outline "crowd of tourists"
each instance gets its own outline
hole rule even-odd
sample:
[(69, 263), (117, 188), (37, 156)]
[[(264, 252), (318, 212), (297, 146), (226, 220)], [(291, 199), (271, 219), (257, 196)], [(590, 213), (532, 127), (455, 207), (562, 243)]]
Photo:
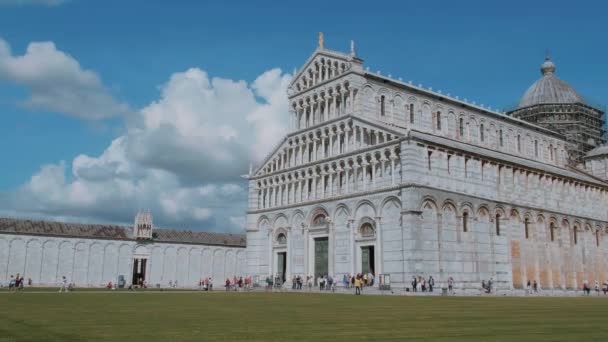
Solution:
[(230, 278), (226, 278), (225, 283), (225, 287), (226, 291), (233, 291), (246, 290), (251, 289), (253, 284), (253, 280), (251, 276), (247, 277), (245, 277), (239, 276), (241, 277), (234, 276), (231, 281), (231, 279)]
[[(596, 279), (595, 283), (594, 290), (598, 296), (600, 295), (600, 291), (602, 291), (606, 296), (608, 293), (608, 281), (604, 282), (602, 287), (600, 289), (600, 283)], [(591, 291), (591, 287), (588, 282), (589, 281), (585, 280), (582, 285), (583, 293), (588, 296), (590, 295)]]
[(429, 276), (427, 280), (423, 276), (419, 275), (418, 277), (414, 276), (411, 283), (413, 292), (433, 292), (435, 284), (435, 282), (432, 276)]

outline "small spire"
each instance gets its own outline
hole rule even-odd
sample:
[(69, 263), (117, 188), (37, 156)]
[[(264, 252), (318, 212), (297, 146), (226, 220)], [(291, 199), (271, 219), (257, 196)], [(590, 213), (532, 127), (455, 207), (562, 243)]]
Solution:
[(355, 47), (355, 43), (354, 40), (351, 40), (350, 43), (350, 53), (351, 57), (355, 57), (356, 55)]
[(324, 37), (323, 32), (319, 32), (318, 35), (318, 47), (319, 49), (323, 49), (324, 47)]
[(555, 64), (551, 61), (548, 49), (546, 49), (545, 57), (545, 61), (542, 65), (541, 68), (541, 73), (544, 75), (550, 75), (554, 73), (556, 69), (556, 68)]

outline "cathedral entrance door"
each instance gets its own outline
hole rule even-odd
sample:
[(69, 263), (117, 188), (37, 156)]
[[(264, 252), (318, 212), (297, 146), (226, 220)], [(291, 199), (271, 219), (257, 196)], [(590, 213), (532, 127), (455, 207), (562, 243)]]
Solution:
[(132, 285), (143, 285), (146, 279), (146, 271), (147, 259), (145, 258), (137, 258), (133, 260)]
[(375, 262), (375, 255), (374, 246), (362, 246), (361, 249), (362, 271), (363, 274), (369, 274), (367, 273), (375, 274), (374, 266)]
[(282, 283), (285, 283), (286, 279), (286, 275), (287, 257), (287, 252), (280, 252), (276, 255), (278, 256), (277, 265), (278, 276), (282, 281)]
[(314, 270), (315, 282), (318, 277), (322, 277), (328, 274), (328, 240), (327, 236), (322, 238), (314, 238), (314, 250), (315, 254), (314, 263)]

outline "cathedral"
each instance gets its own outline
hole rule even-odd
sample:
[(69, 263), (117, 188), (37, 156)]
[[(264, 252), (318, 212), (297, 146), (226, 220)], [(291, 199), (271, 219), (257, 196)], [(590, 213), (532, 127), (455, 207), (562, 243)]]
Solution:
[(325, 48), (320, 34), (319, 46), (295, 75), (288, 88), (290, 130), (261, 164), (249, 172), (246, 257), (248, 273), (257, 278), (279, 276), (289, 283), (294, 276), (329, 276), (341, 280), (345, 274), (373, 274), (378, 280), (375, 285), (401, 289), (409, 287), (414, 276), (432, 277), (444, 286), (451, 277), (455, 287), (463, 292), (478, 290), (482, 281), (492, 280), (498, 291), (516, 291), (535, 281), (545, 290), (557, 292), (580, 288), (583, 283), (606, 282), (608, 274), (608, 147), (603, 146), (604, 109), (589, 103), (570, 86), (555, 75), (556, 67), (548, 56), (541, 68), (541, 78), (523, 96), (517, 108), (506, 113), (369, 71), (351, 43), (350, 52), (344, 53)]

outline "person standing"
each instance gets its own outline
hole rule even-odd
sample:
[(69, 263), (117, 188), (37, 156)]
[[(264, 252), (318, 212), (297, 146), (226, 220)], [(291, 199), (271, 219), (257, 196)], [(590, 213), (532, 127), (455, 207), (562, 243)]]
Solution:
[(452, 277), (450, 276), (448, 280), (448, 290), (450, 294), (453, 294), (453, 283), (454, 281)]
[(360, 295), (361, 293), (361, 279), (358, 275), (355, 279), (355, 295)]
[(60, 294), (62, 292), (67, 292), (67, 279), (64, 275), (62, 278), (62, 281), (61, 286), (59, 290)]
[(433, 292), (434, 282), (434, 280), (432, 276), (429, 276), (428, 284), (429, 286), (429, 292)]
[(535, 280), (533, 284), (533, 287), (534, 293), (538, 293), (538, 284), (536, 280)]

